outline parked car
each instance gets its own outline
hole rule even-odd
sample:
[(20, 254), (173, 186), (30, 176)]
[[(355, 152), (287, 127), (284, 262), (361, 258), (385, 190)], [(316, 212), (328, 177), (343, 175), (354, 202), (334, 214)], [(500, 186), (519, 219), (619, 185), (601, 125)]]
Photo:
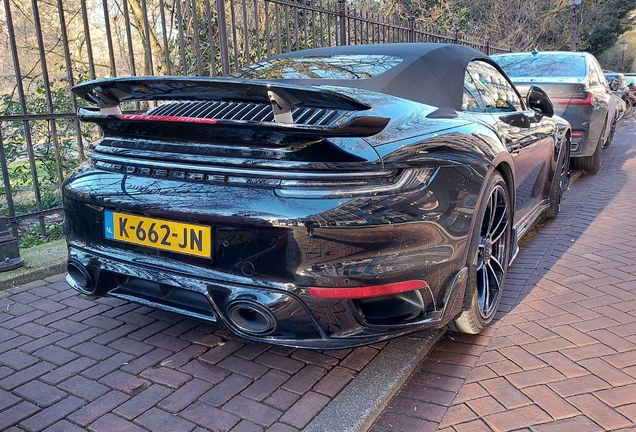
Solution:
[(539, 85), (548, 93), (554, 105), (555, 112), (567, 120), (572, 125), (572, 164), (574, 168), (595, 172), (601, 168), (602, 148), (609, 144), (614, 134), (616, 123), (616, 100), (608, 86), (600, 66), (593, 55), (583, 52), (543, 52), (534, 51), (528, 52), (493, 55), (493, 59), (498, 62), (522, 92), (532, 85)]
[(630, 90), (629, 85), (624, 74), (620, 73), (610, 72), (605, 72), (604, 75), (606, 79), (608, 85), (611, 90), (619, 97), (625, 101), (629, 95)]
[(636, 91), (636, 74), (625, 74), (625, 78), (629, 88), (630, 92), (632, 92)]
[[(274, 56), (239, 70), (229, 78), (177, 77), (138, 77), (103, 79), (79, 84), (72, 91), (96, 105), (79, 109), (79, 119), (100, 125), (104, 137), (92, 145), (86, 162), (63, 183), (64, 229), (69, 244), (68, 283), (79, 292), (93, 296), (112, 296), (223, 325), (244, 338), (274, 344), (322, 349), (357, 346), (448, 324), (467, 333), (478, 333), (493, 320), (500, 300), (508, 267), (517, 250), (517, 242), (541, 215), (556, 216), (567, 183), (570, 142), (570, 125), (555, 115), (548, 95), (534, 86), (528, 90), (525, 103), (512, 83), (492, 59), (466, 46), (437, 44), (385, 44), (321, 48)], [(133, 102), (150, 108), (143, 112), (121, 112), (122, 105), (136, 108)]]

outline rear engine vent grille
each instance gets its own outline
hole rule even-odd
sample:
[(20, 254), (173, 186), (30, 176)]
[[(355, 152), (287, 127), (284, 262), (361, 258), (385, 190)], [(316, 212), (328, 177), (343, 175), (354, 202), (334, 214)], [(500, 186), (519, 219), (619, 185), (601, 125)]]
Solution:
[[(148, 115), (196, 118), (204, 118), (220, 120), (250, 121), (259, 122), (274, 122), (274, 114), (270, 104), (241, 102), (211, 101), (181, 101), (163, 104), (148, 111)], [(292, 110), (292, 114), (295, 124), (329, 126), (347, 112), (343, 110), (338, 110), (321, 108), (297, 107)]]

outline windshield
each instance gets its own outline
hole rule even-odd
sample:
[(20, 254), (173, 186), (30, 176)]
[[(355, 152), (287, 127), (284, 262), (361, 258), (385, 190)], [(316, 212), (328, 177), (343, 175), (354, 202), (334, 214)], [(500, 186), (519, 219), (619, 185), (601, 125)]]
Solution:
[(364, 79), (376, 76), (387, 71), (402, 62), (401, 58), (392, 56), (378, 55), (336, 55), (332, 56), (301, 57), (264, 60), (238, 70), (230, 75), (237, 78), (260, 79)]
[(492, 57), (504, 70), (511, 78), (520, 77), (550, 77), (554, 78), (585, 77), (587, 72), (585, 57), (578, 55), (542, 53), (535, 54), (529, 53), (525, 54), (497, 55)]

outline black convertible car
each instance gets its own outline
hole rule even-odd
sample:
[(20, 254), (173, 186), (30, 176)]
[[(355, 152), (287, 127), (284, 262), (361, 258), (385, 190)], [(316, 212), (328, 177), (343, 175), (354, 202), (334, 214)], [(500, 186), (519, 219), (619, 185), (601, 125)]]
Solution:
[(463, 332), (478, 333), (493, 319), (501, 298), (507, 269), (516, 252), (518, 239), (543, 215), (556, 216), (568, 178), (570, 126), (554, 114), (550, 100), (541, 89), (532, 86), (524, 100), (499, 67), (485, 55), (465, 46), (436, 44), (386, 44), (313, 49), (271, 57), (240, 70), (228, 78), (144, 77), (105, 79), (78, 84), (72, 91), (96, 105), (79, 110), (80, 119), (100, 125), (104, 137), (92, 145), (88, 159), (64, 183), (65, 232), (68, 240), (68, 284), (85, 295), (115, 297), (224, 325), (243, 338), (275, 344), (322, 349), (352, 347), (444, 325)]

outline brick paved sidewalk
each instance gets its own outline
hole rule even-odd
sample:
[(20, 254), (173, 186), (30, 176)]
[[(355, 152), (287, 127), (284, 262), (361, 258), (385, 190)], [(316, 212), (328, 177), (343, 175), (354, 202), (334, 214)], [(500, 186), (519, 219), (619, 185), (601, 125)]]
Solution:
[(71, 290), (61, 275), (6, 290), (0, 290), (0, 431), (134, 431), (145, 430), (164, 431), (220, 430), (237, 432), (250, 431), (299, 431), (335, 397), (380, 350), (382, 345), (321, 353), (249, 342), (233, 336), (219, 327), (112, 298), (88, 299)]
[(370, 429), (374, 432), (391, 431), (503, 431), (518, 430), (543, 432), (635, 430), (636, 421), (636, 123), (630, 122), (622, 127), (611, 146), (604, 151), (603, 167), (598, 174), (585, 174), (572, 186), (563, 204), (562, 212), (556, 219), (544, 223), (524, 246), (508, 274), (505, 295), (495, 324), (477, 337), (447, 332)]

